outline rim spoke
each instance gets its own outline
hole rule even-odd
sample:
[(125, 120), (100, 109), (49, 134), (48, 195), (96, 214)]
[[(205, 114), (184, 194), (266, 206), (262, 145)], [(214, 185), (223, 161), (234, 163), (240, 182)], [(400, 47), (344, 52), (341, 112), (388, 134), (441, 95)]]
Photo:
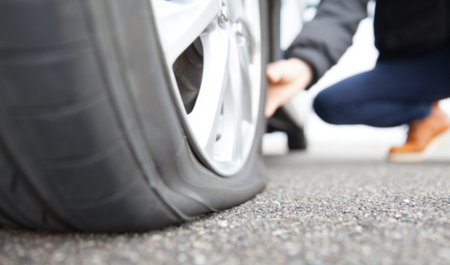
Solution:
[(232, 134), (234, 139), (233, 141), (231, 157), (231, 161), (236, 161), (240, 159), (242, 146), (242, 129), (243, 107), (242, 101), (244, 96), (242, 92), (244, 87), (246, 84), (246, 77), (243, 75), (241, 62), (240, 57), (239, 47), (237, 41), (236, 36), (233, 36), (230, 47), (230, 66), (229, 64), (230, 72), (230, 89), (231, 93), (230, 104), (229, 108), (232, 113), (233, 117), (230, 126), (233, 130)]
[(250, 87), (248, 67), (248, 60), (245, 60), (244, 51), (241, 44), (237, 36), (231, 36), (230, 42), (229, 59), (229, 75), (228, 88), (225, 95), (224, 112), (224, 123), (225, 129), (223, 138), (216, 143), (218, 149), (215, 153), (216, 159), (232, 163), (237, 163), (243, 159), (244, 139), (251, 124), (251, 108)]
[(158, 30), (163, 46), (165, 56), (169, 65), (172, 65), (178, 56), (201, 34), (216, 17), (221, 8), (221, 0), (202, 0), (180, 1), (151, 0), (155, 11)]
[[(252, 96), (251, 92), (252, 86), (251, 80), (252, 74), (250, 71), (251, 61), (251, 37), (247, 34), (243, 33), (242, 29), (239, 29), (238, 28), (236, 39), (237, 52), (237, 56), (239, 59), (239, 66), (241, 77), (241, 90), (242, 98), (241, 102), (242, 106), (242, 119), (246, 121), (251, 122), (252, 116)], [(237, 27), (242, 28), (242, 24), (238, 24)]]
[(236, 22), (239, 19), (245, 19), (245, 10), (243, 0), (229, 0), (228, 2), (228, 6), (230, 13), (230, 18), (232, 22)]
[(217, 27), (207, 31), (201, 37), (204, 53), (204, 70), (202, 82), (198, 96), (193, 111), (187, 116), (199, 144), (203, 148), (210, 154), (212, 154), (218, 125), (222, 107), (224, 100), (225, 91), (228, 85), (228, 74), (229, 40), (228, 32)]

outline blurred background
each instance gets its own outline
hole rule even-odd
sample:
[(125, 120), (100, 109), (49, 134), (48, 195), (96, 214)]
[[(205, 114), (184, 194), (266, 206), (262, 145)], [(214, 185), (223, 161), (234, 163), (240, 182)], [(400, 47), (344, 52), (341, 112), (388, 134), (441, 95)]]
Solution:
[[(353, 44), (346, 52), (337, 64), (327, 72), (323, 78), (308, 91), (300, 92), (292, 101), (293, 105), (301, 118), (304, 126), (308, 144), (306, 152), (312, 154), (319, 153), (338, 154), (344, 151), (356, 155), (363, 153), (368, 156), (381, 158), (385, 156), (390, 146), (402, 144), (406, 139), (407, 126), (402, 126), (391, 128), (377, 128), (361, 125), (338, 126), (325, 123), (312, 111), (312, 102), (316, 94), (333, 84), (353, 75), (372, 69), (375, 65), (378, 53), (374, 45), (373, 24), (373, 18), (375, 7), (375, 1), (370, 1), (368, 7), (368, 17), (361, 22), (353, 39)], [(301, 30), (303, 24), (313, 19), (320, 0), (282, 0), (281, 17), (281, 48), (285, 51)], [(263, 153), (267, 155), (280, 155), (288, 152), (286, 133), (281, 132), (267, 133), (263, 139)], [(450, 140), (435, 155), (441, 157), (450, 157)], [(450, 115), (450, 99), (440, 101), (441, 108)]]

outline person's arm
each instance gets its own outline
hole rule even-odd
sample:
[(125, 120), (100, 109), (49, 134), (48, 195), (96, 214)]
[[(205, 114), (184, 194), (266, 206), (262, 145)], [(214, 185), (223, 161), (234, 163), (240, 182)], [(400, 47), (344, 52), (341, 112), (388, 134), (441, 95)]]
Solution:
[(269, 64), (266, 72), (269, 83), (265, 112), (265, 117), (271, 117), (277, 108), (285, 104), (300, 91), (309, 87), (320, 79), (328, 69), (335, 65), (346, 50), (352, 43), (352, 39), (360, 21), (367, 16), (367, 4), (369, 0), (323, 0), (319, 6), (315, 18), (310, 22), (306, 24), (299, 35), (287, 51), (285, 55), (288, 60), (282, 60)]
[(369, 0), (323, 0), (318, 7), (316, 15), (312, 21), (305, 24), (302, 30), (285, 54), (285, 58), (298, 58), (310, 65), (313, 71), (313, 77), (309, 85), (316, 83), (324, 74), (330, 68), (337, 63), (337, 62), (351, 44), (353, 36), (356, 31), (360, 21), (367, 17), (367, 4)]

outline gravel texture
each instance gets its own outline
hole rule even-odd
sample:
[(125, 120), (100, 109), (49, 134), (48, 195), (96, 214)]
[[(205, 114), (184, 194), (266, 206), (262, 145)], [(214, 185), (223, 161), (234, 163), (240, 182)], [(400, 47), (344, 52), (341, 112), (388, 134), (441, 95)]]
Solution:
[(311, 161), (303, 162), (294, 155), (289, 156), (265, 158), (270, 181), (266, 190), (252, 200), (238, 207), (201, 217), (194, 221), (159, 231), (135, 234), (96, 234), (39, 232), (6, 228), (0, 229), (0, 264), (218, 264), (450, 264), (450, 162), (431, 162), (419, 164), (393, 164), (376, 161), (349, 162)]

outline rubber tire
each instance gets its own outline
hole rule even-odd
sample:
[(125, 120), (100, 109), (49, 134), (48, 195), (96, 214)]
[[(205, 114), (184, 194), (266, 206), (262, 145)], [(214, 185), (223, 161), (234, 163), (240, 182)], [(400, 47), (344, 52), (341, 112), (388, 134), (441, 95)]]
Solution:
[(306, 150), (307, 148), (307, 143), (305, 135), (303, 128), (299, 128), (294, 126), (292, 126), (291, 130), (286, 131), (288, 139), (288, 146), (289, 150)]
[[(176, 107), (156, 30), (152, 8), (148, 0), (0, 0), (0, 224), (4, 225), (64, 231), (73, 230), (104, 232), (142, 231), (160, 228), (191, 219), (199, 214), (228, 208), (243, 203), (264, 189), (266, 180), (261, 151), (261, 141), (265, 126), (262, 107), (260, 112), (257, 131), (248, 161), (238, 173), (229, 177), (222, 177), (203, 167), (198, 161), (192, 151), (179, 119), (179, 111)], [(262, 44), (267, 44), (267, 1), (261, 1)], [(264, 106), (266, 80), (262, 70), (263, 95), (260, 104)], [(268, 47), (263, 47), (263, 66), (267, 61)]]
[(272, 117), (268, 121), (267, 132), (271, 132), (280, 131), (287, 133), (289, 151), (290, 150), (307, 150), (307, 141), (303, 127), (298, 126), (282, 108), (278, 108)]

